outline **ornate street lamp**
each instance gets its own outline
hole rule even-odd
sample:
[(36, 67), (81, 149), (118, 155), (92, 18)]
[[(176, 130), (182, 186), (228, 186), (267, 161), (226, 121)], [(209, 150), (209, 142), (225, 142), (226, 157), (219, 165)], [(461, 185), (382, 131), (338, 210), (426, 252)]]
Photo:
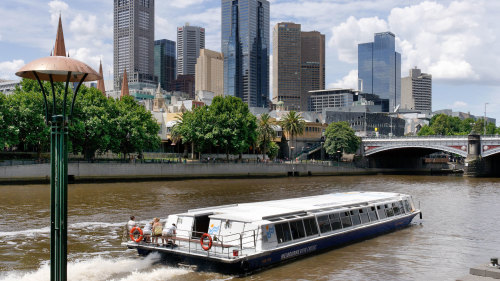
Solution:
[[(75, 101), (81, 85), (84, 81), (93, 81), (102, 79), (101, 75), (83, 62), (65, 56), (64, 52), (56, 52), (56, 48), (53, 56), (38, 59), (29, 63), (16, 72), (17, 76), (28, 79), (37, 80), (43, 94), (44, 99), (46, 124), (51, 126), (51, 250), (51, 280), (67, 280), (67, 189), (68, 167), (67, 159), (68, 123), (72, 118)], [(65, 88), (62, 108), (57, 108), (54, 82), (65, 82)], [(41, 81), (50, 81), (52, 92), (52, 108), (49, 120), (49, 97)], [(68, 97), (68, 87), (71, 82), (79, 82), (72, 96)], [(64, 49), (61, 22), (59, 28), (56, 44), (61, 43)], [(66, 110), (69, 106), (69, 114)]]

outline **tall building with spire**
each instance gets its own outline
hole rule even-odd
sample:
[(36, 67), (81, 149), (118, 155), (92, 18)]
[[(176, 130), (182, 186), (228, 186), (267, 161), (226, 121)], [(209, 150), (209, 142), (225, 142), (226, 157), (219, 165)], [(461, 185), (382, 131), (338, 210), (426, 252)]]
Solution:
[(221, 48), (224, 59), (224, 94), (239, 97), (251, 107), (267, 107), (269, 96), (269, 57), (270, 45), (269, 40), (270, 8), (269, 1), (265, 0), (221, 0)]
[(120, 88), (125, 68), (129, 71), (128, 79), (132, 87), (136, 88), (151, 87), (155, 88), (157, 81), (154, 74), (154, 0), (114, 0), (114, 64), (113, 68), (114, 76), (114, 87), (116, 91)]

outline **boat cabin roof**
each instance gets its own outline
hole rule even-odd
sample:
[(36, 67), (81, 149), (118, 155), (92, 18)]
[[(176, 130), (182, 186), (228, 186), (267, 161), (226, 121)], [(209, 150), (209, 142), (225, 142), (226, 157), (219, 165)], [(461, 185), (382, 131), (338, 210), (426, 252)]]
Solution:
[(347, 192), (343, 193), (336, 193), (296, 198), (277, 200), (248, 203), (243, 203), (228, 205), (210, 207), (190, 210), (186, 213), (178, 214), (178, 216), (198, 216), (210, 214), (210, 218), (215, 219), (239, 221), (249, 223), (263, 221), (275, 221), (300, 217), (304, 217), (312, 214), (338, 209), (338, 210), (356, 206), (365, 206), (372, 203), (378, 202), (389, 201), (390, 199), (399, 200), (404, 194), (384, 192)]

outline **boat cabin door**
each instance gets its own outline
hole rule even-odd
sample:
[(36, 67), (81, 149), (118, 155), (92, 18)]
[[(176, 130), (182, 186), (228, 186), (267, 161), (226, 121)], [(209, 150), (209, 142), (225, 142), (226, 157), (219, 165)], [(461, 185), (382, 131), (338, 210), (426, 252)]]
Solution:
[(209, 213), (207, 214), (196, 215), (194, 219), (194, 222), (192, 230), (193, 230), (192, 237), (195, 238), (199, 238), (201, 237), (203, 233), (207, 233), (209, 229), (209, 224), (210, 220), (209, 216), (213, 213)]

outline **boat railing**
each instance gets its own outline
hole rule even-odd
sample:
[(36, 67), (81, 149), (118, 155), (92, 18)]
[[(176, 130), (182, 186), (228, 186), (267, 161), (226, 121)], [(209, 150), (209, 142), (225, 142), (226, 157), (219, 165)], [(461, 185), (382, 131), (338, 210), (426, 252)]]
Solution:
[(169, 239), (175, 240), (177, 246), (176, 249), (198, 254), (205, 253), (209, 256), (215, 256), (231, 258), (235, 258), (248, 255), (256, 252), (258, 230), (255, 230), (250, 230), (239, 233), (235, 233), (223, 235), (211, 235), (209, 234), (212, 240), (212, 244), (207, 251), (201, 247), (203, 246), (208, 247), (208, 239), (201, 241), (201, 238), (204, 232), (198, 232), (190, 230), (177, 230), (176, 236)]

